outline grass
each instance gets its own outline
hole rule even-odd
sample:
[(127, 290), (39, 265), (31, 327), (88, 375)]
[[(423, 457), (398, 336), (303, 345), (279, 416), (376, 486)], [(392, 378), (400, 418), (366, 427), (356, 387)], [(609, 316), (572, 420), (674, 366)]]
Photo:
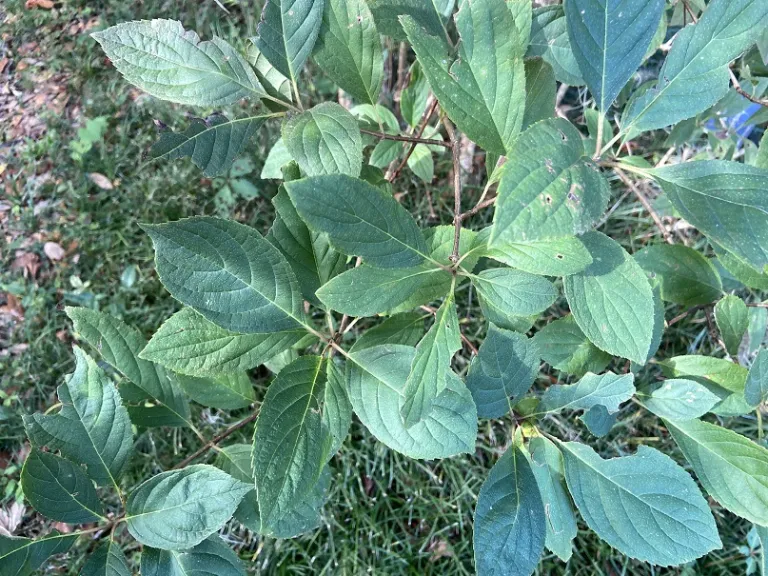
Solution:
[[(56, 387), (73, 367), (73, 333), (62, 306), (85, 305), (112, 313), (149, 335), (180, 306), (167, 295), (153, 271), (151, 244), (136, 223), (161, 222), (199, 214), (225, 214), (266, 233), (270, 222), (275, 184), (253, 180), (261, 195), (231, 205), (215, 200), (218, 183), (205, 179), (189, 162), (147, 163), (142, 158), (156, 138), (155, 120), (176, 128), (185, 125), (184, 110), (139, 94), (121, 80), (86, 33), (85, 25), (94, 18), (97, 28), (132, 19), (159, 17), (179, 19), (205, 37), (214, 31), (227, 38), (254, 33), (257, 15), (235, 11), (230, 18), (214, 3), (69, 2), (51, 11), (25, 9), (22, 0), (10, 0), (0, 11), (7, 33), (0, 42), (0, 57), (9, 53), (16, 68), (15, 84), (26, 93), (40, 87), (40, 78), (51, 73), (60, 82), (48, 87), (51, 95), (64, 94), (71, 100), (64, 114), (47, 112), (44, 105), (34, 115), (47, 127), (41, 138), (8, 143), (6, 134), (0, 148), (0, 196), (9, 209), (0, 213), (3, 236), (0, 305), (13, 306), (24, 317), (0, 315), (0, 480), (4, 506), (21, 498), (18, 481), (25, 440), (19, 416), (54, 405)], [(292, 541), (261, 538), (232, 523), (223, 534), (255, 574), (426, 574), (455, 575), (472, 574), (472, 515), (477, 495), (489, 469), (510, 442), (510, 421), (481, 421), (476, 454), (430, 463), (411, 461), (383, 447), (357, 422), (340, 453), (332, 461), (333, 482), (322, 528)], [(725, 548), (683, 569), (661, 570), (626, 559), (580, 525), (573, 558), (567, 566), (548, 555), (541, 563), (538, 574), (600, 575), (649, 574), (744, 574), (747, 524), (717, 510), (716, 515)], [(586, 439), (605, 457), (631, 453), (637, 444), (646, 444), (683, 459), (656, 419), (630, 406), (607, 438), (594, 441), (575, 418), (552, 418), (542, 424), (555, 435)], [(178, 462), (199, 445), (189, 431), (156, 429), (138, 435), (133, 465), (123, 483), (128, 487)], [(600, 230), (623, 241), (631, 252), (659, 235), (642, 206), (630, 194), (618, 206)], [(662, 356), (690, 353), (717, 353), (700, 314), (679, 323), (666, 333)], [(432, 186), (434, 208), (442, 223), (450, 222), (453, 201), (447, 184), (451, 158), (445, 155), (438, 158), (436, 185)], [(396, 188), (407, 193), (402, 202), (427, 226), (429, 210), (427, 189), (406, 170)], [(194, 417), (206, 436), (211, 437), (248, 413), (226, 414), (196, 407)], [(91, 545), (86, 542), (47, 564), (43, 574), (77, 574)], [(486, 331), (472, 290), (462, 290), (459, 310), (469, 310), (462, 329), (479, 342)], [(87, 119), (104, 118), (105, 130), (79, 159), (71, 157)], [(264, 127), (256, 139), (251, 159), (258, 169), (279, 127)], [(17, 533), (30, 536), (50, 529), (49, 523), (29, 509)], [(23, 254), (31, 254), (40, 267), (33, 275), (14, 265)], [(45, 255), (45, 242), (55, 242), (67, 251), (63, 260), (51, 260)], [(752, 438), (758, 437), (755, 420), (739, 419), (738, 431)], [(467, 204), (479, 195), (482, 182), (475, 175), (466, 188)], [(329, 97), (327, 81), (307, 86), (317, 100)], [(265, 370), (254, 373), (260, 399), (269, 381)], [(471, 226), (477, 230), (490, 222), (491, 210), (473, 217)], [(102, 190), (88, 175), (103, 174), (115, 187)], [(579, 94), (570, 92), (573, 118), (580, 114)], [(231, 442), (249, 442), (250, 429), (232, 436)], [(467, 370), (466, 350), (456, 359), (456, 369)], [(615, 181), (612, 206), (626, 191)], [(562, 300), (551, 317), (567, 311)], [(134, 543), (128, 554), (138, 560), (138, 548)], [(681, 310), (669, 307), (668, 320)], [(131, 541), (118, 531), (119, 540)]]

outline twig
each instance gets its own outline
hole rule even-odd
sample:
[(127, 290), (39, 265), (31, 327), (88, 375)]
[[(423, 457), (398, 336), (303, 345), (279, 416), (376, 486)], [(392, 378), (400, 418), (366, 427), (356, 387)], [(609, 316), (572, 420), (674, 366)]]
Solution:
[(467, 219), (476, 214), (480, 211), (494, 204), (499, 196), (495, 196), (485, 200), (478, 203), (471, 209), (465, 212), (460, 215), (461, 221)]
[[(419, 138), (422, 136), (431, 117), (438, 105), (437, 99), (433, 97), (433, 100), (431, 104), (425, 112), (418, 129), (414, 135), (414, 137)], [(393, 182), (400, 174), (406, 165), (414, 150), (416, 145), (415, 143), (411, 143), (410, 147), (402, 161), (395, 170), (390, 173), (386, 178), (389, 182)]]
[(461, 209), (461, 194), (462, 190), (461, 177), (461, 153), (460, 142), (457, 137), (453, 124), (446, 117), (442, 119), (445, 127), (451, 144), (452, 151), (454, 178), (454, 215), (453, 219), (454, 227), (454, 236), (453, 249), (449, 259), (455, 266), (459, 260), (460, 238), (462, 218)]
[(735, 91), (748, 100), (756, 104), (766, 107), (768, 107), (768, 99), (761, 99), (754, 96), (745, 91), (741, 86), (739, 81), (736, 77), (732, 70), (729, 67), (729, 72), (731, 80), (732, 85)]
[(371, 135), (381, 139), (399, 141), (404, 142), (408, 142), (416, 144), (421, 144), (439, 146), (450, 148), (451, 144), (443, 140), (431, 139), (426, 139), (402, 135), (393, 134), (389, 134), (381, 132), (362, 129), (361, 128), (360, 133)]
[(615, 172), (626, 186), (630, 188), (644, 207), (649, 213), (667, 243), (674, 244), (674, 241), (671, 235), (667, 230), (661, 219), (646, 196), (624, 172), (617, 167), (613, 167)]
[(464, 343), (467, 347), (472, 353), (475, 356), (479, 354), (479, 352), (476, 346), (462, 333), (460, 333), (461, 338)]
[(256, 419), (260, 411), (256, 411), (246, 418), (228, 428), (223, 432), (216, 436), (192, 454), (171, 468), (171, 470), (181, 469), (209, 450), (217, 446), (220, 442), (228, 437), (236, 431), (240, 429)]
[(686, 0), (682, 0), (683, 4), (685, 10), (689, 15), (694, 24), (695, 24), (699, 21), (698, 20), (693, 11)]
[(671, 320), (667, 323), (667, 327), (670, 327), (675, 324), (698, 311), (706, 307), (706, 305), (697, 305), (680, 314)]

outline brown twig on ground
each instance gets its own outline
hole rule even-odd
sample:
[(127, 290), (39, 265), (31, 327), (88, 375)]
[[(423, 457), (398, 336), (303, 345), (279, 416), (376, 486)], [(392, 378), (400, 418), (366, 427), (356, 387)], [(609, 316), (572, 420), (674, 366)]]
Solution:
[(659, 216), (644, 193), (639, 188), (622, 170), (614, 166), (614, 170), (617, 175), (628, 188), (630, 188), (646, 210), (650, 215), (666, 242), (670, 244), (674, 244), (674, 240)]
[(449, 259), (454, 265), (459, 261), (460, 238), (462, 217), (461, 210), (461, 194), (462, 190), (461, 177), (461, 150), (460, 143), (453, 125), (447, 118), (443, 118), (443, 123), (447, 132), (452, 149), (454, 192), (454, 215), (453, 219), (454, 227), (454, 234), (453, 249)]

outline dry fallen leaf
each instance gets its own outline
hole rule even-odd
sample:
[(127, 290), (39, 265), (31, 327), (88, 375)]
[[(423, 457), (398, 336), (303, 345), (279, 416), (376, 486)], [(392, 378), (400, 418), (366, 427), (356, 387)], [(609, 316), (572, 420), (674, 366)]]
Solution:
[(434, 562), (444, 557), (452, 557), (454, 554), (450, 546), (445, 540), (440, 539), (438, 540), (433, 540), (430, 544), (428, 549), (431, 553), (430, 561)]
[(26, 252), (19, 250), (15, 253), (15, 258), (11, 265), (11, 270), (23, 270), (25, 275), (31, 277), (35, 277), (40, 267), (39, 258), (37, 254), (30, 252)]
[(17, 502), (13, 502), (7, 509), (5, 508), (0, 509), (0, 535), (8, 537), (13, 536), (13, 533), (19, 525), (21, 523), (25, 509), (21, 503)]
[(20, 343), (10, 346), (8, 349), (11, 355), (20, 355), (24, 353), (29, 347), (29, 343)]
[(64, 257), (65, 253), (64, 249), (57, 243), (53, 242), (46, 242), (43, 249), (45, 254), (50, 260), (55, 261), (61, 260)]
[(88, 176), (89, 179), (100, 188), (104, 190), (112, 190), (114, 187), (111, 181), (104, 175), (100, 173), (89, 173)]
[(34, 9), (38, 8), (40, 9), (49, 10), (53, 8), (54, 4), (53, 0), (27, 0), (25, 4), (25, 9)]

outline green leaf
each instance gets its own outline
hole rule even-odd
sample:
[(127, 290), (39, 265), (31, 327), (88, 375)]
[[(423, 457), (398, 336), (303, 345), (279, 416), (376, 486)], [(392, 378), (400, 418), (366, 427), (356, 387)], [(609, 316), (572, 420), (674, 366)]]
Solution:
[(747, 378), (744, 393), (746, 401), (749, 405), (756, 407), (763, 402), (768, 401), (768, 349), (763, 348), (758, 354), (750, 368)]
[(310, 492), (301, 500), (294, 503), (291, 509), (275, 519), (272, 524), (262, 525), (257, 498), (253, 493), (247, 495), (236, 512), (236, 519), (247, 528), (252, 531), (274, 538), (294, 538), (300, 535), (317, 529), (323, 521), (322, 508), (327, 500), (331, 478), (330, 468), (326, 466)]
[(493, 225), (489, 245), (493, 248), (500, 244), (567, 237), (584, 233), (603, 215), (610, 195), (609, 186), (594, 164), (585, 155), (581, 136), (576, 128), (565, 119), (551, 119), (535, 124), (519, 137), (509, 155), (499, 186)]
[(53, 531), (47, 535), (33, 540), (25, 538), (0, 536), (0, 574), (14, 576), (31, 576), (51, 556), (66, 552), (78, 538), (78, 534), (63, 534)]
[(700, 557), (722, 546), (709, 506), (691, 477), (671, 459), (655, 449), (640, 445), (635, 455), (604, 460), (588, 446), (573, 442), (559, 444), (564, 457), (566, 481), (570, 492), (587, 525), (603, 540), (629, 557), (661, 566), (681, 565)]
[(556, 79), (560, 82), (573, 86), (582, 86), (586, 83), (583, 78), (570, 42), (565, 14), (562, 5), (553, 5), (534, 8), (531, 35), (531, 39), (526, 58), (535, 57), (541, 57), (552, 66)]
[(217, 468), (207, 465), (192, 465), (183, 469), (163, 472), (142, 483), (130, 494), (126, 506), (126, 524), (131, 535), (144, 545), (165, 550), (185, 550), (195, 546), (217, 531), (232, 515), (245, 494), (254, 487), (239, 481)]
[(489, 321), (501, 327), (508, 327), (511, 318), (537, 314), (545, 310), (554, 303), (558, 295), (557, 290), (553, 284), (545, 278), (524, 272), (507, 268), (495, 268), (482, 271), (479, 275), (469, 275), (477, 291), (484, 314)]
[(432, 35), (412, 17), (402, 16), (401, 22), (433, 91), (445, 112), (466, 136), (488, 151), (505, 154), (510, 150), (515, 138), (522, 127), (525, 102), (525, 73), (523, 59), (525, 49), (518, 34), (513, 15), (503, 0), (476, 0), (462, 3), (455, 19), (460, 38), (458, 59), (449, 66), (449, 48), (444, 39)]
[(600, 375), (588, 373), (575, 384), (571, 385), (558, 385), (550, 386), (543, 394), (539, 408), (546, 412), (556, 412), (564, 410), (588, 410), (598, 405), (605, 407), (608, 413), (616, 413), (620, 408), (621, 404), (629, 400), (635, 394), (634, 377), (632, 373), (617, 375), (611, 372)]
[[(760, 143), (757, 156), (754, 163), (756, 167), (764, 169), (768, 169), (768, 137), (766, 137), (764, 133)], [(768, 38), (768, 34), (763, 33), (763, 38)]]
[(592, 263), (592, 257), (584, 244), (578, 237), (571, 236), (554, 239), (544, 240), (537, 240), (529, 242), (498, 242), (483, 255), (528, 273), (550, 276), (565, 276), (581, 272)]
[[(665, 308), (661, 298), (659, 283), (652, 283), (652, 288), (654, 307), (653, 333), (650, 347), (646, 356), (645, 364), (650, 363), (660, 348), (664, 331), (666, 327), (665, 312)], [(639, 367), (636, 363), (635, 368)]]
[[(258, 499), (255, 491), (248, 493), (238, 507), (235, 513), (236, 520), (253, 532), (276, 538), (293, 538), (318, 527), (322, 520), (322, 507), (326, 501), (331, 475), (329, 467), (325, 466), (318, 481), (304, 498), (293, 503), (291, 509), (284, 512), (282, 516), (275, 518), (274, 524), (262, 526)], [(223, 448), (219, 453), (216, 465), (243, 482), (254, 483), (251, 461), (252, 446), (244, 444), (235, 444)]]
[(665, 0), (637, 0), (627, 3), (622, 0), (569, 0), (564, 6), (569, 36), (578, 65), (599, 109), (604, 112), (608, 110), (615, 99), (641, 64), (659, 25), (665, 8)]
[(683, 377), (687, 379), (693, 379), (702, 384), (722, 400), (711, 412), (724, 416), (742, 415), (751, 412), (751, 408), (744, 399), (744, 392), (748, 371), (743, 367), (728, 360), (710, 357), (690, 355), (692, 356), (678, 356), (658, 363), (666, 375), (673, 377)]
[(506, 0), (507, 7), (511, 12), (513, 16), (516, 28), (520, 38), (519, 42), (524, 49), (527, 48), (530, 42), (533, 16), (533, 4), (527, 0)]
[(225, 410), (235, 410), (249, 407), (257, 399), (249, 375), (243, 371), (235, 373), (222, 373), (216, 376), (208, 377), (179, 376), (179, 381), (187, 394), (192, 400), (204, 406)]
[(768, 272), (759, 272), (743, 260), (710, 240), (710, 242), (717, 256), (717, 260), (728, 273), (729, 273), (739, 282), (750, 288), (758, 290), (768, 290)]
[(664, 421), (675, 441), (694, 470), (699, 480), (711, 497), (731, 512), (762, 526), (768, 524), (768, 449), (765, 448), (730, 430), (698, 420)]
[(689, 379), (668, 379), (649, 394), (643, 393), (639, 394), (645, 407), (659, 417), (672, 420), (688, 420), (701, 417), (713, 408), (720, 402), (720, 398), (699, 382)]
[(352, 316), (371, 316), (393, 310), (405, 302), (425, 304), (445, 294), (450, 288), (452, 274), (445, 270), (424, 265), (411, 268), (384, 269), (363, 265), (349, 270), (334, 278), (317, 291), (317, 297), (330, 309)]
[(402, 151), (402, 143), (392, 140), (381, 139), (376, 145), (371, 153), (369, 160), (369, 164), (374, 167), (384, 169), (399, 157)]
[(730, 79), (728, 69), (729, 64), (754, 43), (760, 33), (768, 23), (768, 5), (762, 0), (715, 0), (709, 4), (697, 24), (688, 26), (679, 32), (659, 73), (659, 80), (656, 85), (631, 102), (626, 110), (621, 129), (629, 138), (644, 131), (662, 128), (692, 117), (704, 111), (721, 99), (728, 92)]
[(101, 544), (90, 557), (80, 572), (80, 576), (132, 576), (132, 572), (123, 553), (115, 542), (111, 539)]
[[(406, 40), (406, 35), (400, 23), (400, 17), (406, 15), (412, 18), (431, 35), (446, 38), (448, 34), (445, 27), (444, 20), (449, 16), (453, 6), (453, 0), (366, 0), (372, 12), (380, 33), (398, 40)], [(450, 6), (450, 10), (446, 10), (446, 5)]]
[(491, 324), (487, 335), (476, 356), (472, 359), (467, 377), (466, 384), (477, 407), (478, 416), (482, 418), (500, 418), (509, 412), (516, 401), (529, 390), (539, 372), (539, 358), (536, 343), (522, 334), (502, 329)]
[(352, 419), (352, 407), (347, 393), (343, 370), (332, 361), (328, 361), (327, 365), (326, 384), (323, 392), (322, 415), (322, 420), (332, 439), (331, 447), (328, 454), (329, 461), (339, 450), (348, 435)]
[[(402, 116), (411, 127), (417, 127), (421, 121), (422, 116), (426, 111), (428, 103), (430, 91), (430, 87), (426, 77), (417, 60), (412, 66), (410, 70), (410, 80), (408, 86), (404, 88), (401, 94), (400, 106)], [(397, 148), (398, 152), (402, 149), (398, 144)]]
[(360, 336), (350, 349), (350, 353), (356, 352), (384, 344), (397, 344), (414, 348), (424, 335), (424, 325), (425, 315), (414, 312), (407, 312), (393, 315), (377, 326), (367, 330)]
[(570, 315), (549, 323), (536, 333), (533, 339), (539, 350), (542, 359), (554, 368), (579, 377), (588, 372), (600, 373), (610, 362), (612, 357), (598, 348), (588, 340), (577, 324), (573, 316)]
[(431, 183), (434, 177), (434, 163), (431, 150), (425, 144), (417, 144), (408, 159), (407, 164), (414, 174), (427, 184)]
[(131, 423), (126, 410), (114, 385), (96, 363), (80, 349), (74, 347), (76, 364), (74, 373), (64, 378), (66, 382), (58, 387), (57, 392), (61, 405), (59, 412), (47, 414), (36, 413), (23, 418), (28, 437), (35, 447), (45, 446), (52, 450), (59, 450), (64, 457), (86, 466), (88, 476), (99, 485), (111, 484), (117, 487), (117, 480), (126, 465), (132, 451), (132, 438)]
[(659, 244), (647, 247), (633, 255), (635, 260), (651, 277), (659, 280), (662, 300), (686, 306), (692, 306), (710, 303), (720, 297), (723, 289), (720, 277), (712, 262), (695, 250), (682, 245)]
[(264, 103), (267, 107), (276, 111), (281, 111), (286, 108), (280, 102), (290, 103), (293, 99), (291, 84), (290, 80), (281, 73), (272, 65), (261, 51), (255, 46), (256, 37), (250, 39), (250, 42), (246, 49), (246, 58), (252, 66), (259, 81), (265, 91), (274, 101), (265, 100)]
[[(190, 412), (188, 403), (177, 383), (165, 371), (162, 367), (142, 358), (140, 354), (147, 344), (142, 334), (135, 328), (105, 313), (83, 308), (66, 307), (65, 311), (72, 321), (76, 332), (96, 350), (100, 353), (104, 360), (121, 373), (136, 387), (136, 395), (122, 387), (121, 390), (127, 402), (140, 402), (139, 410), (158, 415), (162, 425), (185, 426), (189, 424)], [(146, 400), (152, 400), (158, 406), (146, 407)]]
[(384, 191), (363, 181), (343, 175), (330, 175), (303, 179), (286, 183), (285, 187), (300, 216), (314, 231), (327, 233), (334, 248), (345, 254), (363, 257), (369, 265), (385, 268), (399, 268), (416, 266), (424, 260), (427, 249), (426, 243), (415, 221), (402, 205)]
[(156, 255), (156, 268), (162, 282), (174, 298), (191, 307), (216, 324), (228, 330), (246, 333), (271, 333), (295, 329), (304, 325), (303, 303), (295, 276), (283, 256), (254, 229), (231, 221), (208, 217), (197, 217), (159, 225), (144, 225), (154, 244)]
[(316, 62), (337, 85), (357, 100), (373, 104), (377, 102), (383, 79), (383, 51), (380, 38), (370, 9), (364, 0), (325, 0), (321, 29), (314, 55)]
[(272, 65), (283, 75), (295, 82), (305, 62), (312, 52), (321, 27), (324, 0), (268, 0), (263, 8), (258, 29), (258, 36), (252, 41)]
[(716, 323), (725, 344), (728, 353), (733, 356), (737, 355), (739, 350), (740, 345), (748, 328), (748, 310), (746, 305), (742, 299), (732, 295), (727, 295), (718, 302), (714, 309)]
[[(726, 249), (760, 271), (768, 264), (768, 204), (764, 192), (768, 185), (768, 171), (739, 163), (727, 161), (696, 161), (654, 169), (648, 173), (660, 183), (673, 205), (683, 218)], [(764, 7), (768, 14), (768, 3)]]
[(265, 94), (255, 74), (247, 62), (235, 49), (222, 39), (214, 36), (212, 40), (202, 42), (194, 31), (185, 31), (180, 22), (169, 20), (157, 19), (122, 23), (92, 35), (102, 48), (113, 64), (129, 82), (155, 97), (180, 104), (205, 107), (217, 107), (231, 104), (243, 98), (254, 96), (258, 98)]
[(267, 334), (243, 334), (231, 332), (214, 324), (190, 308), (183, 308), (163, 323), (140, 354), (140, 358), (161, 364), (174, 371), (192, 376), (214, 376), (224, 373), (243, 372), (260, 365), (297, 343), (306, 333), (300, 330)]
[(455, 353), (461, 349), (461, 338), (454, 294), (451, 292), (436, 312), (435, 322), (418, 345), (403, 392), (404, 400), (401, 411), (404, 423), (409, 428), (427, 418), (437, 398), (447, 388), (452, 359)]
[(596, 404), (582, 414), (579, 418), (584, 424), (592, 435), (601, 438), (608, 434), (615, 424), (618, 418), (618, 412), (610, 413), (606, 407), (600, 404)]
[(189, 127), (182, 133), (167, 131), (163, 132), (160, 138), (151, 148), (150, 157), (154, 159), (165, 158), (173, 160), (184, 157), (190, 157), (196, 166), (201, 169), (206, 176), (213, 177), (226, 173), (249, 140), (253, 134), (269, 116), (252, 116), (231, 120), (221, 115), (216, 115), (205, 120), (193, 119)]
[(582, 240), (589, 250), (594, 262), (583, 272), (569, 276), (564, 279), (565, 294), (576, 322), (591, 342), (604, 351), (644, 365), (653, 340), (654, 318), (654, 304), (653, 293), (643, 270), (618, 243), (598, 232), (591, 232), (582, 236)]
[(36, 510), (50, 519), (71, 524), (82, 524), (94, 522), (105, 521), (103, 509), (93, 484), (80, 467), (68, 460), (47, 452), (33, 449), (25, 461), (21, 475), (21, 485), (25, 497)]
[(747, 369), (728, 360), (712, 357), (693, 355), (675, 357), (659, 362), (660, 366), (668, 373), (676, 377), (692, 376), (707, 379), (727, 390), (738, 393), (743, 392), (747, 376)]
[(292, 161), (292, 156), (288, 151), (281, 136), (269, 151), (260, 175), (260, 179), (277, 179), (282, 180), (283, 176), (281, 168)]
[(752, 354), (758, 350), (764, 341), (768, 327), (768, 309), (752, 307), (748, 310), (749, 320), (748, 337), (749, 343), (749, 353)]
[[(439, 225), (424, 230), (424, 236), (427, 244), (430, 257), (436, 262), (445, 266), (452, 266), (453, 264), (450, 259), (453, 249), (455, 230), (454, 225)], [(474, 231), (461, 227), (459, 243), (460, 265), (466, 272), (474, 269), (481, 255), (478, 251), (474, 250), (476, 241), (479, 241), (479, 235)]]
[(363, 158), (362, 154), (363, 148), (361, 135), (357, 120), (344, 107), (332, 102), (325, 102), (292, 118), (283, 124), (282, 137), (287, 149), (306, 175), (313, 176), (328, 174), (345, 174), (356, 177), (360, 175)]
[(350, 401), (356, 414), (361, 421), (377, 439), (392, 449), (411, 458), (420, 459), (436, 459), (474, 452), (477, 429), (477, 414), (470, 393), (454, 373), (448, 373), (447, 387), (434, 402), (433, 407), (427, 418), (407, 429), (400, 414), (404, 400), (404, 389), (415, 355), (415, 349), (405, 346), (388, 344), (362, 349), (349, 355), (346, 374)]
[(276, 217), (266, 238), (281, 251), (295, 272), (304, 297), (313, 302), (318, 302), (315, 293), (317, 289), (342, 271), (346, 264), (346, 256), (340, 254), (330, 246), (328, 238), (325, 234), (310, 231), (297, 212), (283, 187), (272, 200), (276, 213)]
[(532, 574), (538, 564), (545, 545), (546, 529), (546, 517), (544, 505), (530, 463), (519, 448), (512, 444), (492, 468), (479, 493), (474, 516), (474, 538), (475, 564), (478, 574), (492, 574), (502, 576), (523, 576)]
[(532, 463), (531, 467), (534, 474), (545, 509), (547, 518), (545, 546), (566, 563), (572, 556), (573, 541), (577, 535), (577, 526), (573, 506), (566, 490), (562, 454), (555, 444), (543, 437), (535, 437), (530, 440), (529, 447)]
[(283, 369), (269, 387), (258, 417), (253, 442), (253, 466), (262, 527), (261, 531), (273, 524), (297, 501), (305, 497), (317, 482), (328, 457), (331, 448), (332, 438), (320, 415), (320, 402), (326, 379), (322, 358), (314, 356), (303, 356)]
[[(555, 113), (556, 95), (557, 89), (555, 76), (552, 67), (541, 58), (525, 59), (526, 91), (526, 99), (523, 123), (523, 131), (538, 122), (553, 117)], [(521, 3), (530, 7), (533, 5), (525, 0), (515, 0), (516, 3)]]
[(141, 576), (245, 576), (245, 569), (239, 557), (217, 536), (213, 536), (204, 540), (195, 547), (185, 551), (163, 550), (147, 547), (143, 549), (141, 556)]

